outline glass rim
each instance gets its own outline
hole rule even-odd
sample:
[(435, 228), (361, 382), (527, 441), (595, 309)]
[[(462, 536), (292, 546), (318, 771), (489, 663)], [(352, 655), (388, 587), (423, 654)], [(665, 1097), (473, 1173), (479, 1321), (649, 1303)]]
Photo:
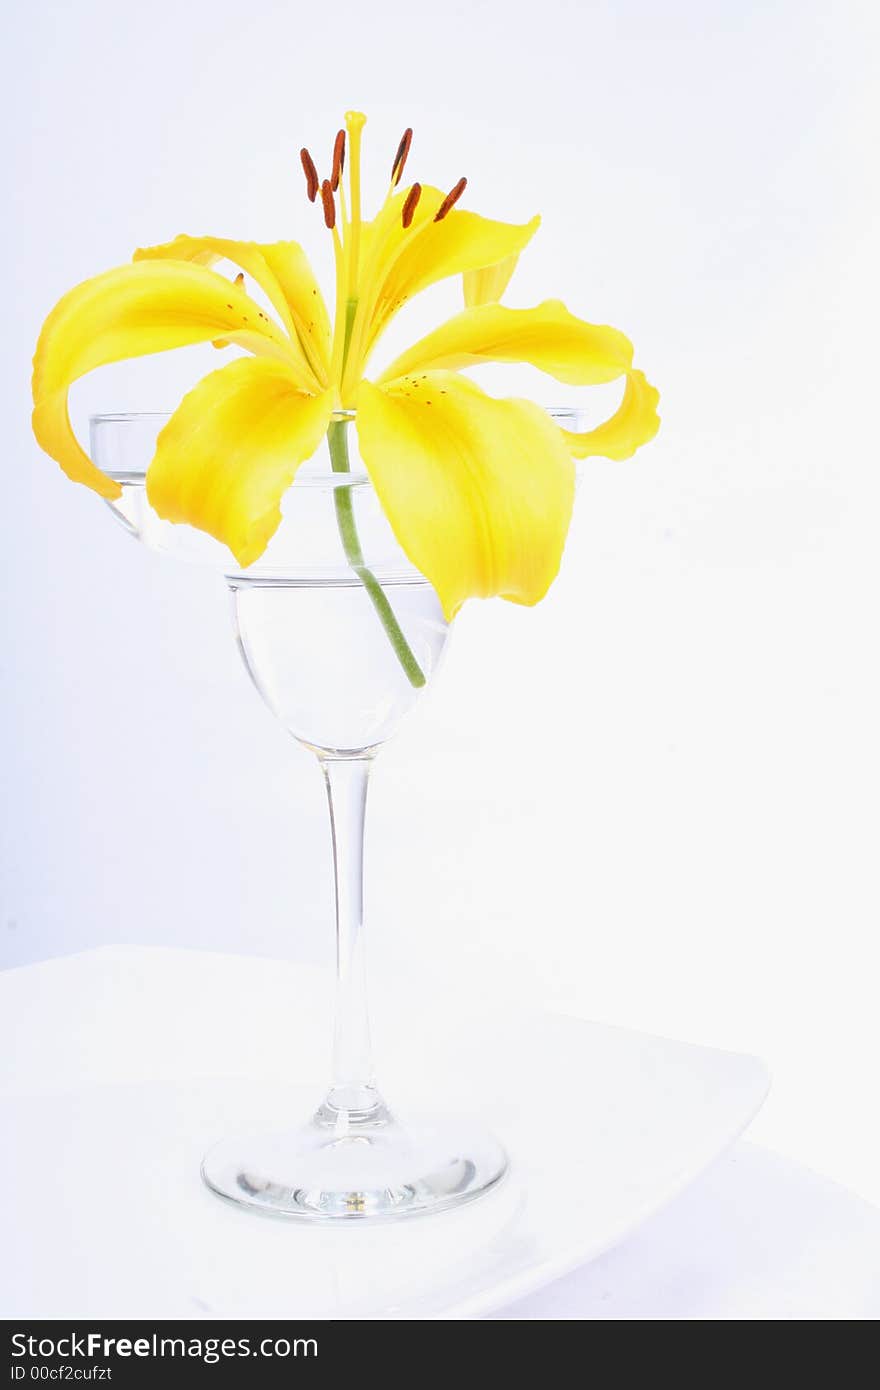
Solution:
[[(291, 486), (319, 488), (348, 488), (373, 485), (368, 471), (360, 460), (348, 471), (339, 472), (315, 471), (314, 457), (301, 463)], [(105, 425), (131, 427), (172, 418), (172, 410), (103, 411), (88, 415), (90, 431)], [(540, 406), (559, 427), (575, 431), (591, 428), (583, 408), (566, 406)], [(148, 470), (148, 463), (140, 467), (103, 468), (105, 474), (120, 484), (139, 485), (145, 482)], [(330, 418), (335, 422), (355, 422), (357, 410), (335, 410)]]
[[(112, 411), (91, 413), (88, 418), (90, 424), (114, 423), (121, 424), (134, 424), (140, 421), (164, 418), (169, 420), (176, 411), (170, 410), (139, 410), (137, 411)], [(575, 406), (540, 406), (557, 423), (576, 421), (586, 413), (582, 408)], [(355, 409), (333, 410), (331, 418), (335, 421), (355, 421), (357, 413)]]

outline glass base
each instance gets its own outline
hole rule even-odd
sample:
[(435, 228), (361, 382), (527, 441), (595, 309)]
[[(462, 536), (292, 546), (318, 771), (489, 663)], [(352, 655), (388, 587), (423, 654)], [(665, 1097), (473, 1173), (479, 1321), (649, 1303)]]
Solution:
[(308, 1124), (298, 1130), (222, 1141), (210, 1150), (202, 1162), (202, 1179), (218, 1195), (241, 1206), (286, 1217), (318, 1221), (386, 1219), (446, 1210), (473, 1200), (497, 1185), (508, 1171), (508, 1157), (491, 1135), (453, 1125), (400, 1125), (379, 1098), (369, 1108), (338, 1108), (327, 1100)]

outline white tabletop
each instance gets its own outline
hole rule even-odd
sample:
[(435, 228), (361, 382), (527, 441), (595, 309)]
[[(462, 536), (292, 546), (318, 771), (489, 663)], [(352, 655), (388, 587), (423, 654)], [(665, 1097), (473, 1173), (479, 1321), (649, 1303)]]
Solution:
[[(538, 1242), (541, 1215), (558, 1204), (527, 1190), (536, 1172), (525, 1161), (519, 1183), (465, 1211), (406, 1225), (405, 1235), (316, 1231), (231, 1211), (199, 1187), (196, 1176), (198, 1145), (217, 1136), (204, 1131), (278, 1095), (279, 1080), (323, 1077), (330, 984), (322, 972), (278, 962), (179, 951), (114, 947), (0, 974), (0, 1103), (5, 1117), (6, 1237), (21, 1257), (9, 1263), (0, 1312), (35, 1316), (132, 1315), (132, 1297), (148, 1316), (469, 1316), (484, 1313), (506, 1318), (710, 1319), (867, 1318), (880, 1314), (880, 1214), (859, 1199), (781, 1157), (740, 1142), (700, 1173), (754, 1111), (764, 1091), (760, 1068), (747, 1059), (570, 1021), (554, 1024), (535, 1047), (592, 1048), (618, 1079), (624, 1104), (614, 1120), (630, 1153), (644, 1135), (654, 1171), (633, 1166), (622, 1175), (618, 1215), (597, 1132), (592, 1180), (607, 1183), (608, 1221), (588, 1248), (606, 1252), (548, 1283), (550, 1260), (519, 1245)], [(424, 1007), (421, 1037), (405, 1002), (402, 1019), (389, 1019), (389, 1036), (406, 1027), (407, 1047), (392, 1053), (386, 1075), (396, 1094), (407, 1089), (407, 1059), (442, 1036), (443, 1012)], [(411, 1298), (393, 1301), (393, 1265), (416, 1252), (422, 1266), (436, 1271)], [(297, 1263), (326, 1273), (337, 1313), (303, 1294), (296, 1281)], [(388, 1291), (370, 1302), (362, 1275), (378, 1258), (390, 1264)], [(613, 1084), (584, 1082), (597, 1125), (613, 1108)], [(257, 1252), (276, 1269), (270, 1292), (242, 1274)], [(664, 1102), (653, 1109), (631, 1086), (647, 1066)], [(139, 1268), (107, 1273), (108, 1254), (139, 1249)], [(523, 1091), (523, 1104), (541, 1105), (541, 1066)], [(537, 1289), (500, 1307), (497, 1290)], [(560, 1248), (554, 1269), (572, 1268), (577, 1256)], [(460, 1077), (453, 1052), (437, 1059)], [(699, 1123), (684, 1133), (698, 1097)], [(545, 1050), (546, 1095), (554, 1086)]]

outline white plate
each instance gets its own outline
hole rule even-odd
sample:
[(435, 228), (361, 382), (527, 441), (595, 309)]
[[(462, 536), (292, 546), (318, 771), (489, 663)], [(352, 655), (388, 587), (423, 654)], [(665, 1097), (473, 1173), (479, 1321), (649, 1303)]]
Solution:
[(855, 1194), (783, 1157), (741, 1140), (681, 1195), (615, 1249), (494, 1314), (507, 1320), (876, 1320), (880, 1315), (880, 1212)]
[[(615, 1245), (692, 1182), (746, 1126), (766, 1096), (767, 1074), (758, 1060), (555, 1016), (496, 1019), (483, 1037), (458, 1020), (458, 1046), (439, 1059), (459, 1102), (498, 1132), (512, 1154), (512, 1177), (497, 1191), (460, 1211), (378, 1227), (307, 1228), (230, 1209), (202, 1187), (197, 1170), (203, 1149), (223, 1134), (264, 1124), (274, 1128), (284, 1112), (295, 1122), (318, 1097), (315, 1088), (240, 1077), (177, 1077), (209, 1057), (243, 1055), (277, 1074), (286, 1070), (261, 997), (244, 988), (253, 975), (271, 977), (283, 998), (294, 1001), (304, 972), (271, 964), (195, 957), (185, 952), (104, 952), (8, 974), (4, 981), (7, 1025), (19, 1054), (2, 1099), (4, 1224), (5, 1280), (0, 1300), (3, 1316), (72, 1317), (466, 1318), (484, 1314), (530, 1292)], [(212, 1005), (227, 1021), (216, 1049), (190, 985), (200, 972), (212, 975)], [(407, 1099), (424, 1099), (424, 1079), (407, 1074), (406, 1056), (398, 1056), (392, 1098), (405, 1119)], [(22, 1058), (30, 1040), (41, 1055), (28, 1078)], [(186, 1029), (173, 1008), (186, 998)], [(58, 1044), (44, 1041), (51, 1026)]]

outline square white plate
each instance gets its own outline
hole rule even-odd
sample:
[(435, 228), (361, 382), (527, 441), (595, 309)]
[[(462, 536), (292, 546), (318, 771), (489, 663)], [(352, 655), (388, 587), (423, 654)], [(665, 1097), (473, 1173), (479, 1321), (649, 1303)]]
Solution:
[[(552, 1015), (484, 1018), (480, 1024), (456, 1018), (457, 1045), (444, 1051), (435, 1068), (451, 1082), (457, 1109), (479, 1117), (504, 1140), (512, 1159), (512, 1174), (497, 1191), (459, 1211), (372, 1228), (355, 1224), (331, 1230), (255, 1216), (226, 1206), (204, 1189), (198, 1176), (201, 1154), (216, 1138), (243, 1129), (299, 1122), (319, 1097), (301, 1078), (322, 1074), (308, 1038), (321, 1033), (323, 999), (310, 1011), (318, 972), (271, 962), (132, 948), (92, 953), (7, 973), (0, 981), (4, 1018), (0, 1044), (8, 1069), (2, 1099), (3, 1249), (15, 1251), (0, 1296), (3, 1317), (104, 1317), (467, 1318), (498, 1309), (613, 1246), (689, 1184), (746, 1127), (767, 1094), (767, 1072), (755, 1059)], [(392, 1100), (404, 1120), (409, 1100), (425, 1103), (423, 1068), (408, 1074), (406, 1055), (395, 1058)], [(240, 1075), (202, 1075), (209, 1067)]]

